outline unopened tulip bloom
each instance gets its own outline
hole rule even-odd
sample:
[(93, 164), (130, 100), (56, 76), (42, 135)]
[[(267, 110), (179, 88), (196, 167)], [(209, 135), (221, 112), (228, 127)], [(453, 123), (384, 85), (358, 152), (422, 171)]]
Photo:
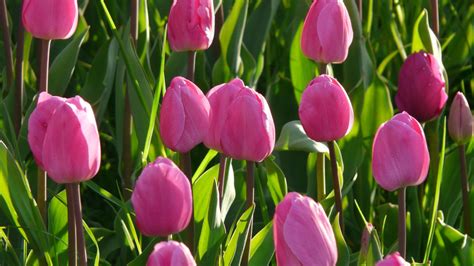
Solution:
[(136, 215), (136, 219), (137, 225), (142, 234), (149, 236), (166, 236), (177, 233), (185, 229), (190, 221), (192, 213), (192, 197), (191, 186), (187, 178), (184, 174), (171, 160), (159, 156), (155, 161), (147, 165), (142, 172), (138, 179), (131, 199)]
[(376, 266), (408, 266), (411, 264), (406, 261), (400, 256), (399, 252), (395, 252), (390, 255), (388, 255), (382, 260), (378, 262), (377, 262)]
[(473, 119), (471, 111), (468, 103), (465, 97), (461, 92), (457, 92), (451, 106), (448, 121), (448, 127), (449, 133), (452, 139), (461, 144), (468, 142), (471, 138), (473, 134)]
[(280, 266), (305, 265), (326, 265), (331, 266), (336, 265), (338, 255), (335, 237), (329, 220), (321, 205), (310, 198), (291, 191), (285, 197), (277, 206), (273, 220), (273, 233), (277, 264)]
[(48, 40), (59, 39), (68, 39), (73, 35), (77, 27), (78, 17), (78, 9), (77, 0), (24, 0), (22, 8), (22, 21), (25, 28), (30, 33), (36, 38)]
[(47, 172), (50, 177), (57, 183), (75, 183), (88, 180), (96, 175), (100, 166), (101, 150), (98, 130), (92, 107), (79, 96), (67, 99), (62, 97), (52, 96), (43, 91), (39, 96), (37, 107), (33, 111), (28, 122), (28, 142), (38, 165)]
[(431, 54), (423, 52), (420, 52), (409, 55), (403, 64), (400, 70), (398, 81), (398, 91), (395, 98), (397, 106), (400, 111), (405, 111), (415, 118), (420, 122), (425, 122), (433, 119), (439, 116), (448, 98), (445, 89), (445, 82), (442, 73), (442, 69), (436, 58)]
[(340, 83), (335, 79), (327, 75), (321, 75), (313, 79), (303, 93), (299, 109), (299, 116), (303, 127), (308, 136), (315, 141), (326, 142), (340, 139), (349, 133), (352, 128), (354, 117), (352, 106), (349, 97)]
[(198, 87), (192, 82), (182, 77), (175, 77), (171, 82), (170, 86), (167, 90), (163, 100), (160, 115), (160, 131), (163, 142), (170, 149), (183, 153), (188, 152), (197, 145), (203, 141), (208, 132), (209, 126), (209, 116), (210, 108), (209, 103), (206, 97)]
[(170, 12), (168, 22), (168, 38), (172, 51), (188, 51), (205, 50), (211, 45), (214, 37), (214, 13), (213, 0), (174, 0)]
[(393, 118), (379, 127), (375, 136), (372, 153), (372, 166), (373, 174), (377, 183), (386, 190), (392, 191), (409, 186), (415, 186), (422, 183), (426, 178), (429, 166), (430, 158), (424, 133), (422, 128), (418, 121), (407, 113), (403, 112), (394, 116)]
[(187, 246), (181, 243), (174, 241), (168, 241), (166, 242), (161, 242), (155, 245), (154, 249), (148, 258), (146, 266), (195, 266), (196, 263), (190, 251)]
[(341, 63), (346, 60), (348, 53), (349, 47), (353, 39), (353, 34), (351, 22), (348, 12), (342, 0), (314, 0), (308, 12), (304, 23), (301, 42), (302, 51), (304, 55), (318, 62), (327, 63)]
[(204, 142), (209, 147), (222, 152), (226, 155), (235, 159), (259, 162), (263, 160), (270, 155), (273, 150), (275, 142), (275, 127), (270, 109), (266, 100), (262, 95), (248, 87), (239, 79), (235, 79), (230, 82), (215, 87), (208, 93), (208, 97), (211, 108), (209, 133)]

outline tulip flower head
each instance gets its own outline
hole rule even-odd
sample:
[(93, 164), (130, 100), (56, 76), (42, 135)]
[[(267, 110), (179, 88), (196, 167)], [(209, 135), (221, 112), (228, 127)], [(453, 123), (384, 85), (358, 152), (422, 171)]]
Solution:
[(100, 140), (94, 113), (91, 106), (79, 96), (68, 99), (51, 95), (46, 92), (42, 92), (39, 96), (38, 103), (36, 107), (31, 114), (28, 123), (28, 142), (38, 166), (49, 173), (48, 174), (56, 183), (75, 183), (85, 181), (90, 179), (96, 175), (100, 167), (101, 151)]
[(418, 121), (407, 113), (403, 112), (394, 116), (393, 118), (379, 127), (375, 136), (372, 152), (372, 166), (373, 174), (377, 183), (386, 190), (393, 191), (403, 187), (420, 185), (425, 180), (428, 172), (430, 159), (425, 136), (422, 128)]
[(214, 11), (213, 0), (174, 0), (169, 14), (168, 25), (168, 38), (172, 51), (188, 51), (205, 50), (211, 45), (214, 37)]
[(326, 142), (340, 139), (349, 133), (352, 128), (354, 117), (352, 106), (348, 96), (341, 84), (335, 79), (327, 75), (321, 75), (311, 81), (307, 88), (303, 92), (299, 109), (299, 116), (303, 127), (308, 136), (315, 141)]
[(196, 263), (190, 251), (187, 246), (181, 243), (174, 241), (169, 241), (165, 242), (161, 242), (155, 245), (154, 249), (148, 258), (146, 266), (195, 266)]
[(147, 165), (142, 172), (137, 181), (131, 199), (136, 215), (136, 219), (137, 225), (142, 234), (149, 236), (166, 236), (177, 233), (185, 229), (190, 221), (192, 213), (192, 195), (190, 182), (184, 174), (171, 160), (159, 156), (155, 161)]
[(238, 160), (247, 160), (260, 162), (270, 155), (273, 150), (275, 142), (275, 128), (272, 115), (266, 99), (262, 95), (248, 87), (239, 79), (234, 79), (231, 82), (214, 87), (207, 95), (211, 107), (209, 132), (204, 141), (206, 146), (222, 152), (228, 156)]
[(276, 208), (273, 223), (273, 232), (277, 264), (280, 266), (305, 265), (326, 265), (331, 266), (336, 265), (338, 255), (335, 237), (330, 222), (321, 205), (310, 198), (294, 192), (289, 192)]
[(59, 39), (67, 39), (71, 37), (76, 30), (78, 21), (78, 9), (77, 0), (24, 0), (22, 8), (22, 21), (25, 28), (30, 33), (36, 38), (48, 40)]
[(304, 23), (301, 42), (301, 46), (303, 54), (317, 62), (328, 63), (341, 63), (346, 60), (348, 53), (349, 47), (353, 39), (353, 34), (351, 22), (348, 12), (342, 0), (314, 0), (309, 10)]
[(376, 266), (410, 266), (410, 263), (409, 263), (403, 259), (404, 258), (400, 256), (399, 252), (395, 252), (391, 254), (386, 256), (385, 259), (382, 260), (376, 263)]
[(465, 97), (461, 92), (457, 92), (451, 106), (448, 121), (448, 128), (450, 136), (454, 140), (458, 143), (463, 144), (469, 142), (473, 134), (473, 117), (468, 103)]
[(439, 116), (448, 98), (445, 89), (445, 82), (442, 74), (442, 70), (441, 66), (433, 55), (423, 52), (420, 52), (409, 55), (403, 64), (400, 70), (398, 81), (398, 90), (395, 99), (397, 106), (400, 111), (405, 111), (415, 118), (420, 122), (424, 122), (429, 121)]
[(165, 145), (172, 150), (184, 153), (189, 151), (203, 141), (208, 132), (209, 126), (209, 116), (210, 108), (208, 100), (198, 87), (192, 82), (182, 77), (175, 77), (171, 82), (170, 86), (167, 90), (163, 100), (160, 115), (160, 131), (162, 139)]

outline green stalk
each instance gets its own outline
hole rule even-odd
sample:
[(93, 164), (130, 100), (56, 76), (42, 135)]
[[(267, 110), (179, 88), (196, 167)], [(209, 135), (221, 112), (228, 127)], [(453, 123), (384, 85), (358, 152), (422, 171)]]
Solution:
[[(246, 210), (254, 205), (254, 182), (255, 184), (254, 177), (254, 162), (250, 161), (247, 161), (247, 169), (246, 200)], [(252, 235), (253, 220), (253, 216), (249, 222), (250, 223), (248, 231), (247, 239), (244, 251), (242, 257), (241, 265), (246, 266), (248, 266), (249, 262), (250, 247)]]
[(71, 184), (66, 184), (67, 203), (68, 215), (68, 250), (69, 262), (69, 266), (77, 266), (77, 255), (76, 251), (77, 249), (76, 226), (75, 214), (74, 191), (73, 193), (74, 186)]
[(0, 3), (0, 24), (2, 32), (2, 36), (3, 40), (5, 56), (6, 63), (7, 77), (6, 75), (7, 82), (7, 86), (9, 89), (12, 84), (13, 80), (13, 61), (11, 43), (10, 36), (10, 32), (8, 23), (7, 8), (5, 0), (1, 0)]
[(406, 259), (406, 187), (405, 187), (398, 189), (398, 233), (399, 251), (400, 255), (405, 259)]
[(316, 169), (317, 189), (317, 199), (319, 202), (323, 200), (325, 198), (326, 194), (326, 190), (325, 169), (325, 154), (323, 153), (317, 153), (316, 165)]
[(469, 198), (469, 190), (470, 190), (468, 177), (467, 172), (466, 158), (465, 151), (465, 147), (462, 143), (458, 148), (459, 152), (460, 167), (461, 173), (462, 196), (463, 204), (463, 215), (464, 229), (466, 234), (472, 237), (471, 222), (471, 212)]
[(70, 184), (73, 195), (73, 199), (75, 218), (76, 231), (77, 243), (77, 249), (79, 261), (79, 266), (87, 266), (87, 253), (86, 249), (83, 229), (82, 218), (82, 209), (80, 191), (80, 183), (73, 183), (75, 184)]
[(14, 122), (15, 133), (16, 133), (18, 137), (21, 129), (22, 111), (24, 84), (23, 78), (24, 76), (23, 68), (24, 54), (24, 30), (22, 22), (21, 15), (18, 21), (18, 35), (16, 47), (15, 77), (14, 112), (13, 118)]

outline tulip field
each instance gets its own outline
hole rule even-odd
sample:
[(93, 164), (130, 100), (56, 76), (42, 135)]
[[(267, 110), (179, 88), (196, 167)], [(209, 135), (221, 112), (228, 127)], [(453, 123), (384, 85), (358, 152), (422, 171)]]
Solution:
[(474, 2), (461, 0), (145, 0), (0, 0), (0, 266), (37, 265), (220, 266), (374, 265), (379, 266), (416, 265), (474, 265)]

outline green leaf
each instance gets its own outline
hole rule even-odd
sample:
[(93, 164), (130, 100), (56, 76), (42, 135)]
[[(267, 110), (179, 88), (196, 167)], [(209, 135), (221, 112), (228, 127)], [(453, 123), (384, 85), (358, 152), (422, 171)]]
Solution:
[(80, 49), (88, 33), (89, 28), (85, 28), (87, 29), (76, 35), (72, 41), (58, 54), (51, 65), (49, 72), (49, 82), (48, 89), (51, 94), (56, 95), (63, 95), (65, 92), (68, 85), (70, 79), (74, 71), (77, 62)]
[(272, 199), (275, 206), (281, 201), (282, 201), (284, 197), (287, 193), (287, 187), (286, 178), (283, 172), (278, 165), (274, 162), (272, 158), (267, 158), (264, 162), (264, 167), (265, 165), (267, 175), (266, 177), (267, 183), (267, 187)]
[(236, 227), (228, 244), (225, 249), (224, 254), (224, 265), (241, 265), (242, 256), (247, 240), (249, 233), (249, 228), (251, 228), (253, 214), (255, 206), (252, 206), (246, 210), (239, 219), (237, 223)]
[(315, 62), (307, 58), (303, 53), (301, 49), (301, 39), (303, 27), (303, 22), (301, 22), (295, 35), (291, 43), (290, 54), (290, 67), (291, 81), (293, 86), (296, 99), (299, 104), (302, 94), (305, 89), (311, 80), (315, 78), (317, 71), (317, 66)]
[(442, 62), (441, 51), (441, 47), (439, 42), (434, 33), (431, 29), (429, 25), (429, 20), (428, 13), (425, 8), (418, 17), (415, 23), (413, 31), (412, 42), (412, 53), (422, 50), (432, 54), (437, 58), (440, 63)]
[(307, 136), (301, 123), (298, 119), (287, 123), (283, 126), (280, 136), (275, 145), (275, 150), (287, 151), (302, 151), (312, 153), (312, 152), (325, 153), (329, 153), (328, 147), (324, 143), (317, 142), (311, 139)]
[(251, 241), (249, 265), (252, 266), (269, 265), (274, 253), (273, 234), (273, 222), (271, 221), (254, 236)]
[(341, 229), (339, 225), (339, 218), (340, 220), (339, 213), (338, 213), (335, 218), (335, 219), (332, 224), (333, 230), (335, 235), (337, 248), (338, 250), (338, 259), (337, 264), (338, 266), (345, 265), (343, 266), (348, 266), (350, 261), (350, 251), (349, 247), (346, 242), (342, 233)]
[(53, 197), (49, 204), (48, 211), (48, 229), (52, 237), (52, 244), (50, 252), (52, 254), (54, 254), (53, 260), (55, 265), (66, 265), (68, 260), (67, 252), (68, 248), (68, 211), (66, 203), (67, 202), (66, 191), (62, 189), (62, 191)]
[(127, 266), (141, 266), (146, 265), (148, 258), (151, 253), (154, 249), (154, 246), (159, 242), (159, 238), (154, 238), (149, 244), (143, 251), (139, 256), (135, 257), (132, 261), (127, 264)]

